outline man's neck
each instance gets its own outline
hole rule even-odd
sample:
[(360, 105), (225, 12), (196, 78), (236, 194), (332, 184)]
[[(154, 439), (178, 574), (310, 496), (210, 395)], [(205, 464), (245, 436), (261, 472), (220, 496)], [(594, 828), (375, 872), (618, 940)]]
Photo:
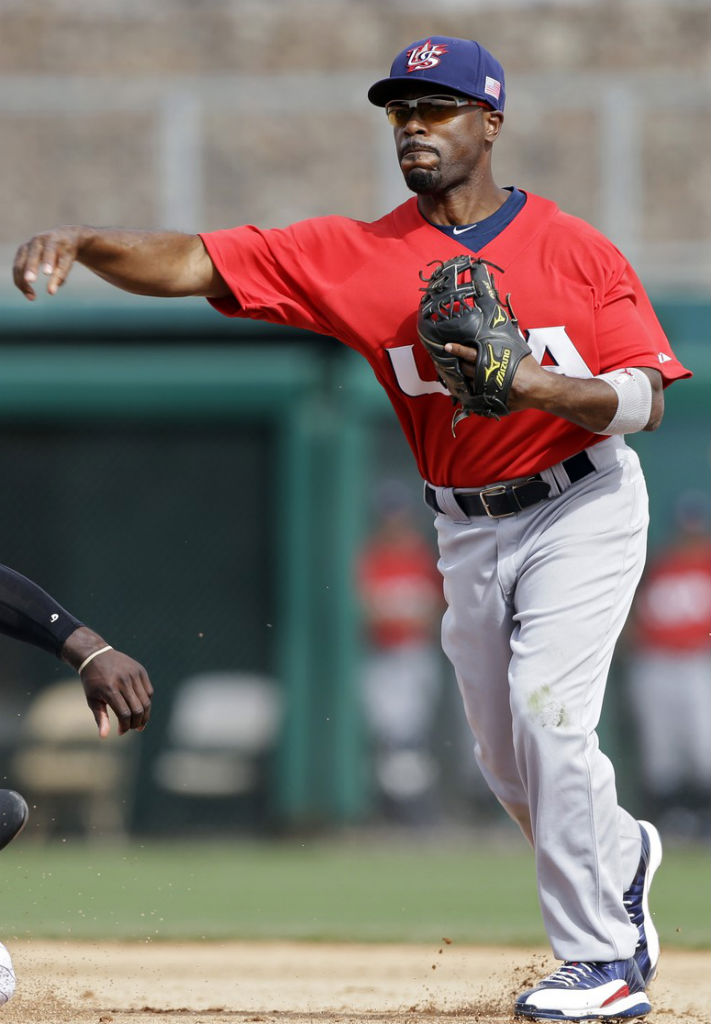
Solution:
[(472, 188), (470, 184), (438, 194), (420, 195), (418, 199), (418, 207), (422, 215), (433, 224), (448, 226), (474, 224), (490, 216), (499, 209), (511, 194), (508, 190), (499, 188), (492, 180), (481, 187)]

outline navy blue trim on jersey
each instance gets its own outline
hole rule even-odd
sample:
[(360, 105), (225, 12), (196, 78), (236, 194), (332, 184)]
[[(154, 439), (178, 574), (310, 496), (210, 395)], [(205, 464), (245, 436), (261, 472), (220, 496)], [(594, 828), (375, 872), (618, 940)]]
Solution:
[(471, 225), (458, 225), (454, 226), (432, 224), (439, 230), (476, 253), (503, 231), (522, 209), (526, 201), (526, 195), (520, 189), (512, 188), (511, 194), (497, 211), (478, 223)]

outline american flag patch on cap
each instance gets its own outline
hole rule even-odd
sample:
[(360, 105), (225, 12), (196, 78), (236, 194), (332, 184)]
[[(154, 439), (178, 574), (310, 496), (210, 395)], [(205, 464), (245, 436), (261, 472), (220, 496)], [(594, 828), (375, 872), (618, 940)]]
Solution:
[(490, 95), (496, 99), (499, 99), (501, 90), (501, 85), (499, 81), (488, 76), (486, 76), (484, 90), (485, 94)]

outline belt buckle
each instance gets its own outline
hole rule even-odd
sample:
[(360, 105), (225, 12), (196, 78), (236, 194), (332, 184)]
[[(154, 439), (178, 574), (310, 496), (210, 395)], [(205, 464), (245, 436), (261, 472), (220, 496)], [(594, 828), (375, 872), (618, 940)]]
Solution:
[(516, 510), (497, 514), (490, 509), (487, 499), (488, 496), (493, 496), (507, 493), (507, 489), (506, 485), (497, 485), (480, 491), (479, 495), (486, 513), (489, 518), (494, 519), (509, 517), (514, 515)]

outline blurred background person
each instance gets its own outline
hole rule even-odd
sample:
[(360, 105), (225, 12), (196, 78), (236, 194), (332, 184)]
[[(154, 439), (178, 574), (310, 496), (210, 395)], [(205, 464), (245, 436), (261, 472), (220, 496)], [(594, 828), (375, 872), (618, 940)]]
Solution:
[(408, 824), (425, 824), (433, 818), (436, 808), (435, 792), (440, 770), (433, 749), (433, 737), (443, 682), (438, 633), (443, 607), (442, 581), (436, 566), (436, 554), (416, 524), (409, 488), (393, 479), (382, 484), (377, 493), (377, 522), (357, 561), (357, 582), (364, 617), (366, 649), (362, 678), (363, 706), (372, 754), (372, 766), (380, 813), (389, 821)]
[(651, 557), (634, 605), (629, 670), (629, 696), (638, 732), (642, 798), (647, 806), (644, 813), (657, 815), (668, 830), (709, 835), (709, 797), (711, 790), (711, 538), (708, 503), (704, 495), (690, 492), (681, 496), (674, 510), (674, 531), (670, 541)]

